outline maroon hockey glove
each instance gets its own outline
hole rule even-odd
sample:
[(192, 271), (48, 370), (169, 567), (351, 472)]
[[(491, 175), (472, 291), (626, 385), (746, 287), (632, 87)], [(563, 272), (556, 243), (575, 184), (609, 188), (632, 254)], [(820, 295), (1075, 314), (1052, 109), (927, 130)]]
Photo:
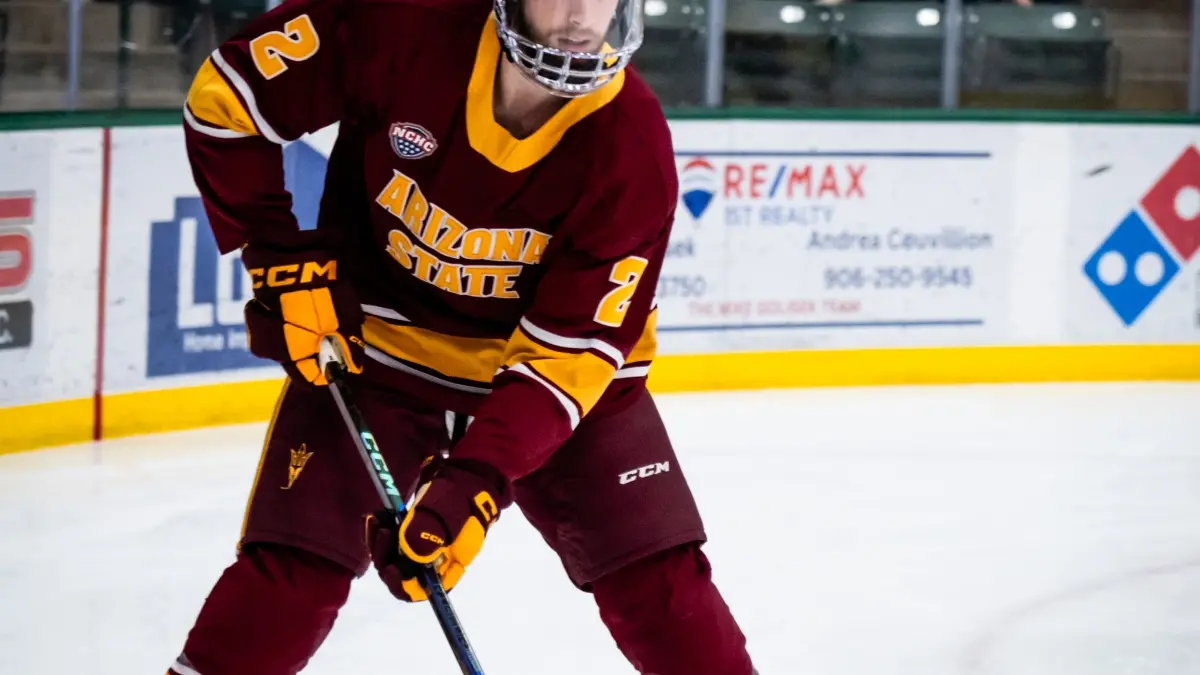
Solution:
[(243, 248), (242, 259), (251, 277), (255, 297), (246, 305), (245, 314), (251, 352), (260, 357), (280, 362), (294, 380), (320, 385), (328, 384), (318, 364), (317, 355), (323, 338), (331, 335), (339, 341), (349, 372), (360, 373), (363, 354), (362, 327), (363, 313), (355, 292), (341, 276), (331, 237), (322, 231), (298, 231), (288, 244), (251, 242)]
[(372, 551), (374, 564), (381, 578), (393, 595), (406, 602), (424, 601), (428, 597), (419, 580), (419, 564), (433, 563), (447, 592), (453, 588), (481, 549), (487, 531), (511, 501), (509, 482), (494, 468), (478, 461), (446, 459), (431, 465), (433, 477), (417, 491), (417, 500), (398, 529), (389, 512), (378, 513), (368, 521), (368, 545)]

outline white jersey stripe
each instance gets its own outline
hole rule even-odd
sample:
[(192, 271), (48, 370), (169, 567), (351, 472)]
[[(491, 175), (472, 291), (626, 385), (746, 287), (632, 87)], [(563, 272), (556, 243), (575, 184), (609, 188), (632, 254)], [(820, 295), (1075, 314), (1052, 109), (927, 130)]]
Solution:
[(409, 322), (408, 319), (394, 310), (380, 306), (365, 304), (361, 304), (362, 310), (367, 314), (382, 318), (398, 321)]
[(467, 385), (440, 378), (436, 376), (406, 365), (401, 361), (370, 345), (366, 345), (364, 351), (365, 355), (373, 360), (382, 364), (432, 383), (460, 391), (477, 394), (488, 394), (492, 389), (484, 387)]
[(183, 109), (183, 115), (186, 122), (193, 130), (211, 137), (226, 139), (235, 138), (245, 138), (251, 135), (231, 129), (226, 129), (205, 125), (193, 115), (188, 106), (185, 105)]
[(614, 379), (622, 379), (648, 376), (650, 366), (633, 366), (620, 369), (613, 376)]
[(521, 328), (527, 332), (530, 336), (548, 344), (569, 349), (594, 350), (603, 354), (613, 361), (618, 369), (624, 365), (624, 358), (618, 349), (607, 343), (598, 339), (572, 338), (558, 335), (537, 326), (524, 317), (520, 321)]
[(183, 663), (181, 659), (177, 659), (170, 668), (181, 675), (201, 675), (201, 673), (190, 666), (190, 665)]
[(555, 396), (568, 416), (571, 430), (575, 429), (580, 421), (580, 414), (575, 402), (564, 394), (560, 390), (537, 373), (524, 362), (511, 367), (510, 371), (519, 373), (540, 384)]
[(253, 93), (246, 81), (228, 64), (217, 49), (212, 52), (211, 59), (225, 77), (241, 95), (247, 106), (249, 112), (261, 134), (269, 140), (277, 144), (283, 145), (287, 142), (276, 133), (272, 126), (268, 123), (259, 110)]

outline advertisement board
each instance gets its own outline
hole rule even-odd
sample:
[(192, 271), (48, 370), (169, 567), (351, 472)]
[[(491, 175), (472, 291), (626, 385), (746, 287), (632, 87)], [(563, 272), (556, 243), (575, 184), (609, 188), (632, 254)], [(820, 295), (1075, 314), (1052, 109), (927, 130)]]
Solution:
[(0, 301), (0, 350), (26, 349), (32, 345), (33, 300), (16, 298), (29, 284), (33, 275), (33, 234), (30, 226), (35, 225), (34, 210), (37, 197), (37, 190), (0, 192), (0, 297), (8, 296), (5, 301)]
[(0, 135), (0, 253), (0, 407), (90, 396), (93, 390), (97, 308), (96, 297), (101, 189), (100, 172), (100, 131), (25, 132)]
[[(1195, 126), (923, 122), (672, 120), (680, 195), (666, 263), (656, 290), (660, 312), (655, 384), (668, 390), (814, 384), (1194, 377), (1200, 374), (1200, 136)], [(268, 410), (283, 369), (250, 354), (242, 315), (251, 287), (237, 251), (220, 256), (193, 179), (180, 126), (0, 133), (0, 413), (1, 447), (33, 447), (38, 438), (78, 439), (87, 433), (119, 433), (250, 419), (239, 407)], [(283, 147), (280, 156), (300, 227), (314, 227), (335, 127)], [(100, 280), (102, 231), (107, 235), (106, 278)], [(73, 431), (53, 436), (70, 407)]]
[(1069, 260), (1064, 266), (1064, 286), (1068, 299), (1068, 338), (1072, 341), (1144, 343), (1200, 343), (1200, 200), (1200, 131), (1187, 127), (1164, 129), (1141, 125), (1137, 127), (1080, 127), (1072, 130), (1071, 217), (1067, 230)]
[(724, 135), (710, 133), (705, 123), (674, 126), (681, 197), (668, 258), (658, 290), (665, 352), (773, 349), (998, 344), (1006, 340), (1013, 195), (1012, 129), (997, 125), (737, 123)]
[[(113, 175), (107, 310), (107, 337), (105, 355), (105, 391), (123, 392), (214, 383), (224, 381), (280, 377), (282, 369), (249, 353), (242, 308), (252, 296), (249, 279), (237, 251), (220, 256), (203, 204), (195, 187), (180, 128), (114, 130), (112, 148)], [(324, 177), (325, 157), (303, 143), (293, 143), (283, 151), (287, 187), (296, 197), (292, 208), (303, 228), (314, 227)]]

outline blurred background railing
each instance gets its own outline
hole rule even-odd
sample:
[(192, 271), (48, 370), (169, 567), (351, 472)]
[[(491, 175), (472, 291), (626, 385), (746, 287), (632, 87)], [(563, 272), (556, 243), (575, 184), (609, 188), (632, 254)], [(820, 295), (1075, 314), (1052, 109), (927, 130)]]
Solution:
[[(1016, 108), (1200, 112), (1200, 0), (1083, 0), (1067, 2), (1017, 0), (922, 2), (879, 0), (801, 2), (790, 0), (645, 0), (647, 41), (633, 61), (668, 107), (741, 106), (767, 107)], [(171, 107), (181, 105), (193, 71), (216, 45), (279, 0), (0, 0), (0, 111)]]

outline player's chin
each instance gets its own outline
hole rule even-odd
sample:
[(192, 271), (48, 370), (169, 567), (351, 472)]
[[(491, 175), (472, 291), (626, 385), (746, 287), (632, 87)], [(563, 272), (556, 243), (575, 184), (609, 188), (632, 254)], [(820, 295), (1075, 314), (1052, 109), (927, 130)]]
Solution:
[(556, 34), (552, 33), (541, 43), (563, 52), (572, 53), (596, 53), (603, 47), (603, 40), (601, 36), (589, 33), (582, 36), (570, 36), (560, 33)]
[(598, 69), (598, 58), (573, 57), (568, 60), (565, 56), (555, 53), (541, 54), (541, 67), (538, 71), (539, 76), (551, 80), (559, 80), (562, 70), (569, 67), (572, 73), (565, 78), (565, 84), (587, 84), (593, 79), (590, 73)]

